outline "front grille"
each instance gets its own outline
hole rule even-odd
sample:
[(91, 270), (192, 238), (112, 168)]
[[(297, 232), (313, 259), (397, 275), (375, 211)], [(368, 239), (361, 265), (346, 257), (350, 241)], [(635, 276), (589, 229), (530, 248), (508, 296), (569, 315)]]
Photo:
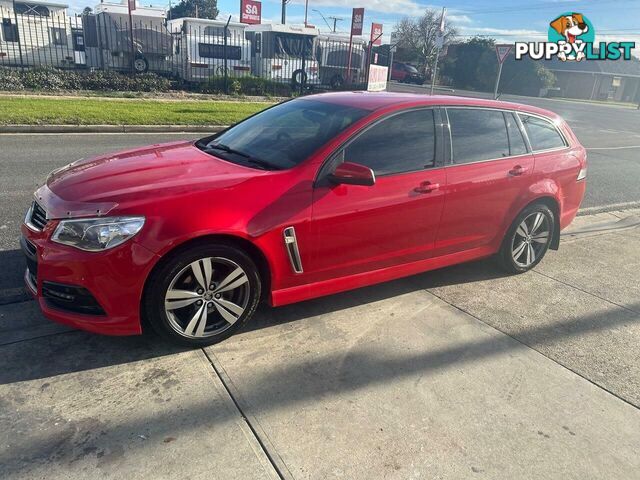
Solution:
[(27, 267), (31, 275), (35, 277), (37, 276), (37, 271), (38, 267), (37, 262), (37, 255), (36, 246), (24, 237), (20, 237), (20, 242), (21, 248), (25, 256)]
[(58, 309), (76, 313), (91, 315), (105, 315), (104, 311), (97, 301), (88, 290), (82, 287), (71, 285), (60, 284), (52, 282), (44, 281), (42, 284), (42, 295), (45, 299), (48, 305)]
[(34, 201), (32, 205), (31, 211), (31, 215), (29, 220), (30, 224), (39, 230), (42, 230), (46, 225), (48, 221), (46, 216), (46, 212), (38, 203)]

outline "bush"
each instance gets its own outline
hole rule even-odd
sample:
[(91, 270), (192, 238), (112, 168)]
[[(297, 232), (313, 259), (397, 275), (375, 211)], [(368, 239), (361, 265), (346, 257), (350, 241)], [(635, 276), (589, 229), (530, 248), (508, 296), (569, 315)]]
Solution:
[(171, 80), (153, 73), (147, 73), (134, 76), (113, 71), (105, 71), (101, 70), (93, 71), (62, 70), (48, 67), (24, 70), (25, 71), (5, 68), (0, 68), (0, 90), (13, 91), (18, 91), (26, 89), (48, 91), (73, 90), (124, 91), (159, 92), (167, 92), (171, 86)]
[[(248, 76), (235, 78), (231, 77), (228, 80), (228, 93), (232, 95), (265, 96), (290, 96), (292, 92), (291, 84), (276, 82), (258, 77)], [(194, 84), (192, 84), (190, 89), (195, 89), (198, 93), (216, 94), (225, 93), (224, 88), (224, 77), (210, 77), (206, 82)]]
[(24, 86), (22, 82), (22, 78), (19, 72), (15, 70), (2, 68), (0, 71), (0, 90), (5, 91), (17, 91), (24, 90)]
[(22, 71), (18, 69), (0, 68), (0, 90), (9, 91), (35, 90), (40, 91), (76, 91), (74, 90), (133, 92), (164, 92), (174, 89), (181, 89), (211, 94), (218, 94), (227, 93), (231, 95), (264, 96), (290, 96), (294, 93), (290, 84), (285, 82), (278, 82), (254, 76), (228, 77), (228, 92), (225, 92), (224, 77), (218, 76), (212, 77), (205, 82), (189, 83), (174, 81), (166, 77), (153, 73), (148, 73), (133, 75), (112, 70), (66, 70), (49, 67), (42, 67)]

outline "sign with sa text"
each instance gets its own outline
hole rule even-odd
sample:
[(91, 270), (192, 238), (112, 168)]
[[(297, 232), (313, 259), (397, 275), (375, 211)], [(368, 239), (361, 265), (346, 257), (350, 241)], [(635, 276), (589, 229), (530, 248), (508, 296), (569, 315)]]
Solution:
[(351, 35), (357, 36), (362, 35), (364, 18), (364, 14), (365, 8), (353, 8), (352, 14)]
[(371, 41), (373, 45), (381, 45), (382, 41), (383, 25), (381, 24), (376, 23), (372, 23), (370, 41)]
[(247, 24), (261, 24), (261, 2), (254, 0), (241, 0), (240, 22)]

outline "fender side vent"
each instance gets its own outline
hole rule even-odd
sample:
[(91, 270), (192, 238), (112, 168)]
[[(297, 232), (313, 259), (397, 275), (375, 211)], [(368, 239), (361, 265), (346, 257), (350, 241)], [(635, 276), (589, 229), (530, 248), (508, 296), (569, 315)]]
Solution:
[(284, 229), (283, 234), (285, 246), (289, 257), (292, 268), (295, 273), (303, 273), (303, 269), (302, 265), (294, 227), (288, 227)]

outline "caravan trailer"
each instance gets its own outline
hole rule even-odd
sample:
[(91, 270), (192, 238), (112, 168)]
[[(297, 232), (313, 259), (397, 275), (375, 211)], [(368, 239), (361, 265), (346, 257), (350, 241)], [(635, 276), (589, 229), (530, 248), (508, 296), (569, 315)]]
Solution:
[[(162, 7), (150, 7), (137, 6), (132, 13), (132, 29), (129, 25), (127, 0), (102, 2), (95, 6), (95, 15), (84, 15), (83, 20), (86, 44), (87, 63), (89, 67), (106, 69), (129, 70), (132, 66), (138, 74), (148, 70), (156, 72), (173, 72), (173, 52), (172, 37), (166, 27), (165, 22), (166, 10)], [(130, 37), (133, 36), (133, 48)]]
[(361, 37), (354, 37), (352, 41), (351, 56), (351, 69), (349, 75), (347, 75), (349, 64), (349, 49), (350, 39), (348, 35), (334, 34), (323, 34), (319, 36), (319, 41), (317, 49), (317, 56), (319, 63), (319, 80), (322, 85), (327, 85), (334, 89), (340, 89), (349, 78), (351, 82), (356, 84), (364, 82), (364, 76), (366, 71), (367, 59), (367, 42)]
[(302, 26), (274, 24), (249, 25), (246, 29), (246, 38), (251, 41), (252, 71), (254, 75), (277, 82), (290, 83), (294, 86), (302, 84), (318, 84), (318, 62), (316, 56), (317, 39), (320, 31), (316, 28)]
[(84, 59), (83, 55), (76, 54), (76, 47), (81, 48), (77, 41), (78, 24), (76, 19), (67, 15), (67, 5), (53, 2), (28, 0), (12, 1), (0, 0), (0, 15), (2, 22), (0, 29), (0, 65), (9, 66), (32, 66), (47, 65), (62, 68), (67, 68), (83, 65)]
[(201, 81), (206, 80), (213, 76), (222, 76), (225, 72), (225, 64), (228, 76), (242, 76), (251, 74), (251, 49), (250, 42), (244, 38), (246, 25), (240, 23), (230, 22), (226, 31), (226, 47), (225, 43), (225, 21), (193, 18), (181, 18), (167, 21), (167, 26), (174, 39), (175, 51), (180, 67), (179, 73), (184, 80), (191, 81)]

